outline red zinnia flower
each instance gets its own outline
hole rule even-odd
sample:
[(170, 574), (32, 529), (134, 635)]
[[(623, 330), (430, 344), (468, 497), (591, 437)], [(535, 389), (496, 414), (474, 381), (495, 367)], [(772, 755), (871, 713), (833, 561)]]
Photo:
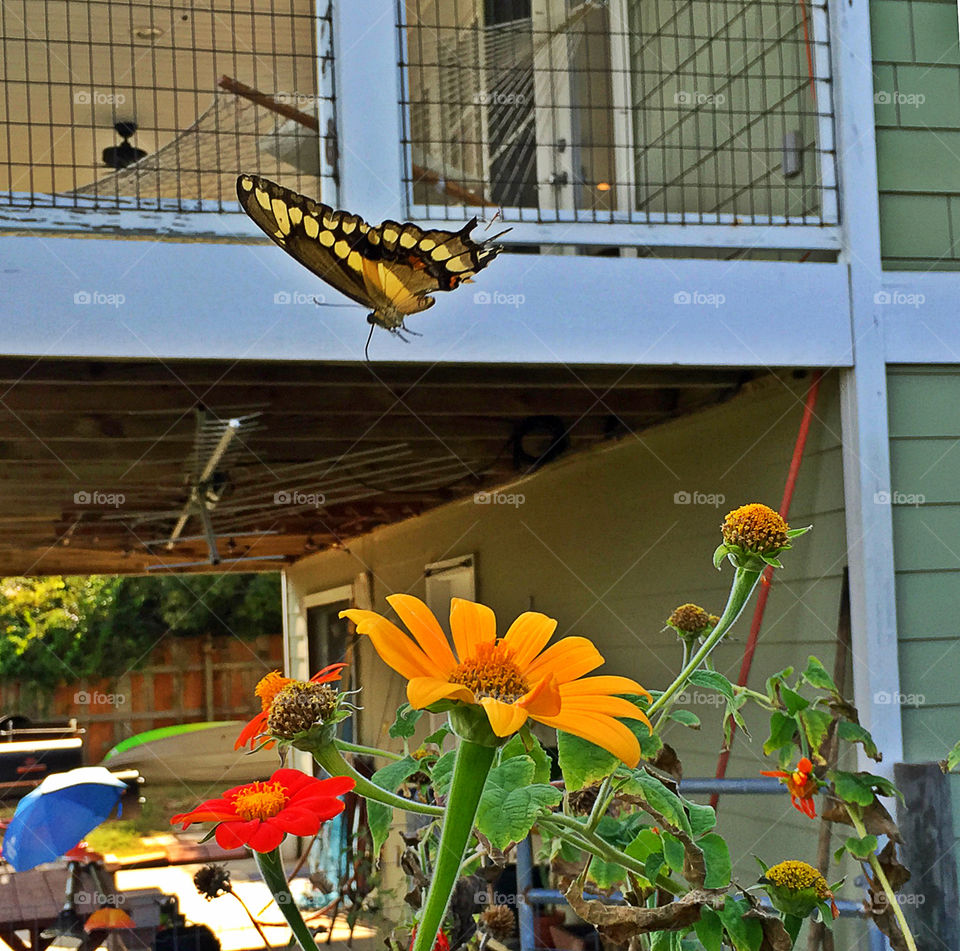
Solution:
[(816, 817), (815, 806), (813, 798), (819, 787), (819, 781), (812, 775), (813, 765), (809, 758), (803, 757), (798, 762), (796, 769), (791, 773), (780, 771), (761, 771), (761, 775), (776, 777), (785, 785), (790, 793), (793, 806), (812, 819)]
[[(257, 737), (265, 733), (271, 705), (279, 692), (288, 685), (295, 682), (295, 679), (282, 676), (278, 671), (272, 671), (262, 678), (255, 687), (255, 693), (261, 701), (262, 711), (252, 718), (242, 730), (235, 743), (235, 749), (240, 749), (249, 742), (252, 750)], [(341, 671), (348, 665), (342, 662), (325, 667), (310, 679), (311, 683), (321, 684), (340, 679)], [(275, 745), (275, 741), (271, 740), (263, 744), (263, 748), (270, 748)]]
[[(433, 951), (450, 951), (450, 944), (445, 932), (441, 929), (437, 935)], [(412, 950), (418, 927), (414, 926), (411, 933), (409, 951), (413, 951)]]
[(269, 780), (235, 787), (225, 792), (221, 798), (208, 800), (192, 811), (172, 817), (171, 824), (182, 824), (185, 830), (191, 823), (211, 821), (218, 823), (215, 833), (218, 844), (227, 850), (246, 845), (259, 853), (269, 852), (278, 847), (287, 833), (302, 836), (315, 835), (324, 821), (331, 819), (343, 811), (345, 803), (337, 797), (353, 789), (354, 779), (347, 777), (333, 777), (322, 781), (297, 770), (284, 768), (275, 771)]
[(136, 923), (130, 916), (120, 909), (113, 907), (97, 909), (87, 918), (83, 926), (87, 933), (97, 930), (131, 929), (136, 928)]

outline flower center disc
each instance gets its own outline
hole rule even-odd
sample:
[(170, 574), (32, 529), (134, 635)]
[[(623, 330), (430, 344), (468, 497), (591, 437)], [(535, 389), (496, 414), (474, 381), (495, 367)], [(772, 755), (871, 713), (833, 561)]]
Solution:
[(287, 795), (285, 790), (279, 782), (270, 783), (262, 782), (257, 782), (242, 788), (236, 795), (233, 805), (238, 815), (246, 821), (257, 819), (262, 821), (276, 816), (285, 807), (287, 800)]
[(483, 644), (477, 650), (476, 656), (461, 663), (450, 676), (450, 682), (464, 685), (470, 689), (477, 698), (486, 697), (509, 703), (513, 702), (528, 692), (528, 686), (519, 668), (512, 659), (512, 651), (499, 644)]

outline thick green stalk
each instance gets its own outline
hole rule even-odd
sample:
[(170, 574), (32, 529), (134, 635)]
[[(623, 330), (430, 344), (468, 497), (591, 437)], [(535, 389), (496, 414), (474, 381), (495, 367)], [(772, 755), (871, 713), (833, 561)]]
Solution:
[(465, 852), (472, 831), (485, 781), (496, 756), (496, 747), (483, 745), (461, 738), (458, 746), (447, 803), (447, 807), (432, 879), (411, 951), (432, 951), (458, 877)]
[(330, 744), (311, 750), (315, 760), (332, 776), (346, 776), (355, 779), (354, 792), (364, 797), (381, 803), (389, 807), (432, 816), (443, 816), (445, 810), (441, 807), (408, 799), (379, 787), (361, 774), (344, 759), (334, 745)]
[(695, 671), (728, 631), (744, 608), (761, 576), (761, 571), (737, 567), (727, 603), (718, 623), (700, 648), (684, 666), (677, 678), (651, 705), (647, 711), (648, 718), (663, 707), (664, 711), (658, 722), (658, 726), (668, 711), (674, 697), (685, 685), (691, 674)]
[(294, 936), (303, 951), (318, 951), (315, 941), (303, 919), (288, 888), (285, 874), (278, 848), (266, 853), (254, 852), (254, 856), (263, 879), (269, 888), (279, 909), (290, 926)]

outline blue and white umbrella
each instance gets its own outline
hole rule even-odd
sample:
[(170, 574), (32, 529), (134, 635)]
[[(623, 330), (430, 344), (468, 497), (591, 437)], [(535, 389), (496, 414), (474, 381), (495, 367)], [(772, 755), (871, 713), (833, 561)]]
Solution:
[(54, 861), (78, 844), (87, 833), (107, 819), (118, 804), (126, 785), (102, 766), (79, 768), (47, 776), (38, 787), (21, 799), (4, 835), (2, 856), (17, 871), (25, 871), (45, 862)]

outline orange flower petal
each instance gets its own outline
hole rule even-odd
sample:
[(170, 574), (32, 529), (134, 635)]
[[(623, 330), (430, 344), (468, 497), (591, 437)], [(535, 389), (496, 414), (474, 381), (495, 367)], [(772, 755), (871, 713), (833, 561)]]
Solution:
[(416, 709), (422, 709), (442, 699), (458, 700), (468, 703), (475, 703), (476, 699), (472, 691), (465, 686), (448, 682), (438, 678), (428, 677), (412, 678), (407, 684), (407, 695), (410, 705)]
[(410, 595), (398, 594), (389, 596), (386, 600), (396, 612), (423, 650), (443, 671), (447, 676), (456, 667), (457, 663), (446, 637), (436, 618), (423, 601)]
[(136, 927), (135, 921), (125, 912), (117, 908), (110, 907), (97, 909), (86, 920), (83, 926), (85, 932), (89, 933), (96, 930), (131, 929)]
[(524, 612), (513, 622), (503, 639), (503, 643), (513, 651), (513, 660), (521, 670), (525, 669), (546, 646), (557, 627), (557, 621), (537, 612)]
[(638, 738), (623, 724), (614, 718), (600, 714), (592, 715), (579, 712), (571, 716), (564, 711), (557, 717), (533, 717), (548, 726), (576, 735), (605, 749), (631, 768), (636, 766), (640, 758), (640, 748)]
[(571, 636), (562, 639), (549, 647), (534, 660), (524, 672), (529, 681), (534, 681), (553, 672), (561, 685), (574, 680), (593, 670), (602, 664), (604, 659), (592, 642), (583, 637)]
[(563, 684), (560, 689), (564, 698), (569, 698), (587, 695), (638, 694), (651, 698), (650, 693), (637, 682), (629, 678), (611, 675), (584, 677), (572, 682)]
[(528, 714), (536, 716), (556, 716), (562, 711), (563, 701), (555, 677), (551, 675), (542, 679), (536, 686), (516, 703), (527, 710)]
[(453, 598), (451, 602), (450, 622), (451, 630), (458, 658), (464, 661), (474, 656), (477, 648), (480, 644), (493, 644), (496, 639), (496, 620), (494, 612), (487, 606), (463, 599)]
[(644, 721), (649, 725), (649, 721), (645, 713), (635, 704), (621, 697), (600, 695), (572, 699), (564, 698), (563, 703), (563, 711), (573, 713), (595, 713)]
[(528, 714), (525, 709), (515, 704), (507, 703), (488, 697), (482, 697), (479, 702), (485, 710), (492, 729), (497, 736), (504, 737), (516, 732), (528, 719)]
[(420, 648), (393, 623), (372, 611), (356, 609), (349, 609), (340, 612), (340, 617), (345, 617), (354, 622), (358, 633), (369, 636), (376, 651), (383, 661), (408, 680), (418, 677), (433, 677), (444, 678), (444, 673)]

